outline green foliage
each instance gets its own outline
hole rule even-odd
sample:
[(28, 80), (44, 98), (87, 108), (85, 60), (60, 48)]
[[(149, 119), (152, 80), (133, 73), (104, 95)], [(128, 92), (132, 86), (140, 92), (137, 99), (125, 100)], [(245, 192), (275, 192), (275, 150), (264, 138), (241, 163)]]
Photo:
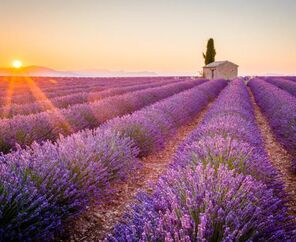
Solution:
[(207, 64), (214, 62), (215, 60), (216, 51), (214, 45), (214, 41), (211, 37), (208, 41), (207, 45), (207, 49), (206, 54), (204, 53), (203, 52), (203, 56), (205, 60), (205, 65), (209, 65)]

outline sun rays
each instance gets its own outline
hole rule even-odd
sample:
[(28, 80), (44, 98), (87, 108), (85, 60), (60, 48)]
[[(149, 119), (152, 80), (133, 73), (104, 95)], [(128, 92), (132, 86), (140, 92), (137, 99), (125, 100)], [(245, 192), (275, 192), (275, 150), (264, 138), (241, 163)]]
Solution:
[[(4, 118), (10, 118), (10, 113), (11, 107), (13, 104), (13, 99), (15, 95), (20, 95), (16, 92), (19, 89), (23, 89), (25, 93), (28, 91), (33, 97), (35, 101), (39, 103), (45, 110), (53, 110), (53, 118), (57, 118), (64, 123), (64, 128), (72, 133), (73, 130), (70, 124), (61, 112), (60, 109), (56, 108), (49, 98), (46, 95), (38, 85), (34, 78), (24, 75), (26, 74), (21, 72), (22, 76), (12, 76), (7, 79), (8, 85), (5, 96), (3, 108), (4, 112), (2, 116)], [(48, 81), (55, 84), (58, 82), (53, 79), (49, 79)]]
[(15, 84), (16, 78), (12, 76), (12, 77), (9, 78), (8, 81), (9, 82), (5, 97), (6, 97), (4, 101), (3, 116), (5, 118), (9, 116), (10, 108), (12, 103), (13, 93), (14, 95)]
[(54, 110), (54, 115), (57, 117), (64, 123), (65, 127), (67, 130), (72, 132), (73, 130), (70, 124), (59, 110), (59, 109), (55, 107), (48, 97), (46, 96), (33, 79), (27, 76), (24, 76), (26, 83), (26, 84), (29, 88), (30, 91), (34, 97), (37, 101), (42, 101), (42, 105), (44, 105), (47, 109)]

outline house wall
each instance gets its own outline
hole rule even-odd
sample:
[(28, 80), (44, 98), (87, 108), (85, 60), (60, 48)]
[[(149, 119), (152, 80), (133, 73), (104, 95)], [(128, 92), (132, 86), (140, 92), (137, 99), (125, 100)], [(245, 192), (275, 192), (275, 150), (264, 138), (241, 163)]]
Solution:
[[(204, 68), (204, 74), (205, 78), (212, 80), (213, 79), (220, 79), (222, 78), (227, 80), (231, 80), (235, 79), (238, 75), (238, 68), (237, 66), (230, 63), (226, 63), (213, 68)], [(212, 78), (212, 71), (210, 70), (214, 70), (214, 78)]]

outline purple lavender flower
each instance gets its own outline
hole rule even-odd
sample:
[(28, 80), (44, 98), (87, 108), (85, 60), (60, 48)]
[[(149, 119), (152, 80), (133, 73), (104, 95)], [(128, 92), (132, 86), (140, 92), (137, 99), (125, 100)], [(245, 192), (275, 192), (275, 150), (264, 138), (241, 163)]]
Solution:
[[(108, 183), (117, 181), (128, 176), (137, 165), (136, 158), (138, 150), (129, 138), (122, 138), (117, 134), (110, 130), (100, 130), (100, 132), (86, 131), (65, 138), (63, 137), (55, 144), (47, 142), (42, 145), (35, 143), (31, 147), (24, 150), (20, 149), (13, 153), (9, 154), (2, 158), (5, 162), (4, 167), (10, 171), (7, 176), (3, 178), (3, 182), (8, 182), (18, 195), (18, 200), (13, 203), (26, 202), (29, 204), (20, 205), (10, 208), (18, 219), (7, 218), (5, 233), (11, 236), (20, 236), (17, 225), (19, 222), (24, 227), (24, 231), (29, 231), (21, 235), (23, 239), (37, 237), (42, 237), (44, 233), (51, 235), (54, 230), (61, 227), (61, 221), (82, 211), (90, 200), (100, 197), (107, 194), (110, 190), (106, 190)], [(27, 216), (33, 216), (34, 221), (27, 223)], [(15, 181), (19, 180), (23, 182), (21, 186), (16, 186)], [(33, 206), (32, 201), (37, 200), (42, 197), (41, 201)], [(12, 192), (8, 190), (7, 193), (15, 199)], [(48, 228), (43, 226), (42, 223), (47, 223)], [(9, 177), (9, 173), (14, 174), (15, 171), (15, 175)], [(1, 213), (5, 212), (6, 208), (4, 207)], [(34, 229), (29, 228), (34, 225)]]
[(129, 212), (115, 228), (114, 233), (105, 240), (110, 241), (212, 241), (288, 241), (292, 239), (290, 231), (292, 225), (290, 219), (286, 215), (286, 208), (282, 206), (281, 200), (274, 195), (272, 190), (267, 188), (264, 184), (254, 179), (250, 176), (239, 175), (223, 166), (214, 169), (209, 165), (205, 166), (198, 164), (194, 169), (169, 170), (167, 174), (160, 179), (152, 194), (143, 193), (138, 196), (136, 201)]
[(282, 183), (277, 180), (277, 172), (271, 165), (264, 148), (262, 137), (257, 126), (249, 95), (245, 86), (241, 80), (235, 80), (220, 94), (217, 100), (206, 114), (201, 126), (196, 129), (184, 142), (179, 148), (168, 171), (152, 189), (153, 193), (147, 192), (139, 193), (136, 201), (130, 210), (116, 227), (113, 234), (108, 237), (106, 241), (267, 241), (292, 241), (295, 237), (295, 225), (288, 215)]
[[(218, 81), (208, 82), (199, 86), (175, 95), (164, 100), (156, 103), (141, 110), (134, 112), (133, 114), (113, 119), (106, 123), (103, 127), (107, 127), (117, 131), (122, 135), (129, 137), (133, 140), (140, 149), (140, 156), (144, 156), (152, 152), (163, 148), (165, 139), (169, 136), (173, 134), (178, 127), (187, 123), (188, 122), (205, 107), (208, 102), (213, 99), (226, 84), (225, 80), (216, 80)], [(205, 94), (206, 92), (211, 93), (212, 96)]]
[(31, 144), (35, 141), (39, 143), (46, 140), (56, 140), (60, 134), (67, 135), (77, 132), (86, 128), (93, 128), (97, 127), (109, 119), (127, 114), (135, 111), (155, 102), (168, 97), (172, 95), (199, 85), (205, 82), (205, 80), (191, 81), (193, 80), (180, 82), (167, 85), (160, 87), (149, 88), (111, 97), (105, 98), (96, 102), (73, 105), (65, 109), (57, 109), (39, 113), (24, 116), (18, 115), (10, 119), (6, 119), (0, 120), (0, 151), (6, 152), (15, 147), (16, 142), (23, 147)]
[(285, 91), (273, 85), (268, 83), (261, 79), (255, 78), (248, 83), (255, 97), (257, 103), (263, 112), (266, 116), (270, 125), (276, 136), (278, 140), (287, 150), (293, 156), (291, 157), (296, 157), (296, 98)]
[(266, 81), (280, 88), (285, 91), (286, 91), (295, 97), (296, 97), (296, 83), (294, 81), (284, 78), (280, 78), (281, 77), (277, 78), (267, 78)]
[(221, 163), (227, 166), (231, 169), (235, 169), (239, 172), (250, 175), (265, 182), (269, 188), (274, 188), (279, 196), (283, 196), (283, 184), (277, 179), (278, 175), (277, 171), (273, 168), (264, 149), (264, 144), (258, 127), (257, 126), (254, 113), (249, 94), (245, 85), (241, 80), (235, 80), (228, 85), (221, 93), (218, 98), (206, 114), (201, 126), (191, 133), (179, 148), (174, 160), (175, 165), (185, 165), (177, 160), (189, 163), (200, 161), (207, 164), (209, 162), (216, 166)]
[[(129, 86), (125, 86), (109, 89), (89, 92), (85, 86), (81, 92), (60, 96), (55, 97), (48, 100), (39, 100), (34, 102), (22, 104), (13, 104), (8, 107), (3, 106), (2, 108), (0, 105), (0, 117), (5, 118), (10, 118), (16, 115), (27, 115), (37, 113), (56, 108), (66, 108), (72, 105), (82, 103), (89, 103), (97, 101), (107, 97), (118, 95), (133, 91), (142, 90), (149, 88), (158, 87), (169, 84), (180, 82), (179, 80), (170, 79), (156, 82), (139, 84), (130, 84)], [(48, 104), (50, 100), (50, 105)], [(59, 92), (59, 90), (56, 91)]]
[[(32, 207), (18, 205), (13, 207), (9, 210), (14, 216), (6, 218), (7, 207), (0, 207), (0, 216), (5, 215), (5, 230), (0, 230), (2, 237), (12, 240), (18, 239), (22, 240), (41, 239), (46, 236), (52, 236), (55, 230), (61, 229), (64, 221), (82, 211), (93, 198), (100, 202), (100, 197), (110, 193), (109, 184), (124, 179), (132, 174), (139, 166), (137, 159), (138, 155), (149, 154), (156, 149), (160, 148), (163, 143), (174, 131), (179, 126), (189, 121), (216, 95), (225, 87), (227, 81), (221, 80), (211, 82), (208, 82), (198, 87), (182, 92), (125, 117), (117, 118), (94, 130), (84, 130), (66, 137), (62, 136), (54, 143), (48, 141), (41, 144), (36, 142), (23, 150), (19, 145), (16, 151), (0, 156), (3, 173), (8, 175), (2, 177), (5, 190), (3, 190), (3, 194), (9, 194), (8, 198), (4, 197), (3, 204), (13, 199), (17, 193), (17, 204), (22, 201), (27, 201), (27, 194), (35, 196), (37, 203)], [(23, 226), (26, 233), (20, 233), (18, 222)], [(32, 223), (27, 221), (27, 217), (36, 219)], [(188, 225), (189, 220), (184, 217), (183, 223)], [(204, 95), (205, 92), (214, 94)], [(8, 189), (13, 189), (13, 193)], [(0, 199), (2, 194), (0, 189)]]

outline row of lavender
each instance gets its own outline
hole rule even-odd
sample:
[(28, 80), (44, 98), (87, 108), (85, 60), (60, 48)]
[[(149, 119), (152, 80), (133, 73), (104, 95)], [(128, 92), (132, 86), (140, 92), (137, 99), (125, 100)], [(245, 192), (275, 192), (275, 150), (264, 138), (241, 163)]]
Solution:
[(154, 77), (120, 78), (72, 78), (52, 77), (54, 78), (48, 77), (43, 78), (37, 77), (7, 77), (4, 79), (0, 77), (2, 87), (0, 87), (0, 92), (7, 90), (8, 87), (11, 86), (12, 81), (15, 85), (15, 92), (20, 93), (27, 91), (29, 87), (27, 82), (30, 81), (34, 82), (42, 91), (47, 92), (51, 92), (61, 90), (65, 90), (66, 87), (73, 88), (81, 88), (102, 87), (110, 87), (120, 85), (128, 85), (132, 83), (136, 83), (149, 82), (156, 81), (160, 79), (164, 80), (167, 79), (172, 79), (165, 77)]
[(288, 79), (280, 78), (265, 78), (266, 81), (286, 91), (295, 97), (296, 97), (296, 82)]
[[(17, 104), (29, 103), (37, 101), (35, 96), (42, 92), (48, 99), (76, 93), (96, 91), (103, 90), (120, 86), (121, 87), (133, 85), (153, 83), (160, 81), (171, 80), (176, 80), (180, 78), (172, 77), (160, 77), (158, 78), (127, 78), (123, 80), (117, 80), (116, 78), (104, 79), (100, 78), (92, 79), (85, 79), (81, 78), (79, 84), (73, 85), (70, 79), (68, 83), (65, 82), (58, 86), (59, 78), (55, 79), (48, 79), (48, 85), (55, 83), (53, 87), (47, 88), (38, 86), (40, 85), (39, 81), (29, 78), (24, 78), (20, 80), (15, 80), (11, 77), (7, 87), (0, 92), (0, 106), (2, 106), (9, 102)], [(23, 88), (19, 88), (19, 85), (25, 86)]]
[(57, 139), (61, 135), (68, 135), (87, 128), (94, 128), (106, 121), (117, 116), (121, 116), (135, 111), (162, 99), (201, 84), (205, 82), (205, 80), (199, 80), (197, 81), (186, 81), (167, 85), (159, 87), (149, 88), (128, 93), (121, 95), (110, 97), (91, 103), (87, 103), (74, 105), (66, 109), (62, 109), (50, 110), (45, 112), (23, 116), (16, 116), (10, 119), (6, 119), (0, 120), (0, 151), (6, 152), (15, 147), (16, 143), (22, 146), (29, 145), (33, 142), (41, 142), (48, 139), (53, 140)]
[(138, 166), (137, 157), (149, 154), (161, 148), (168, 137), (174, 133), (177, 127), (193, 119), (209, 101), (216, 97), (226, 85), (226, 81), (222, 80), (207, 82), (201, 85), (175, 95), (145, 108), (130, 115), (112, 120), (103, 126), (93, 131), (85, 130), (67, 137), (62, 137), (55, 143), (47, 142), (41, 145), (36, 143), (29, 148), (21, 149), (9, 154), (0, 157), (0, 241), (7, 241), (16, 240), (20, 241), (49, 239), (55, 230), (61, 228), (61, 223), (83, 210), (88, 203), (92, 200), (100, 201), (100, 197), (109, 193), (108, 184), (123, 179), (131, 174)]
[[(1, 77), (0, 78), (0, 90), (4, 90), (9, 86), (11, 81), (14, 80), (12, 81), (18, 82), (17, 88), (23, 90), (24, 90), (28, 87), (26, 85), (23, 81), (27, 78), (29, 78), (33, 81), (37, 83), (42, 88), (53, 88), (63, 86), (67, 84), (69, 84), (72, 86), (81, 86), (81, 85), (90, 83), (95, 82), (106, 81), (102, 78), (92, 78), (70, 77), (42, 77), (30, 76), (32, 77), (24, 76), (3, 76)], [(56, 80), (53, 83), (52, 80)]]
[[(77, 83), (77, 81), (69, 80), (66, 82), (61, 78), (48, 78), (46, 83), (40, 82), (39, 78), (24, 77), (15, 79), (14, 77), (9, 77), (7, 81), (7, 86), (0, 90), (1, 99), (0, 100), (0, 104), (4, 104), (7, 99), (6, 95), (9, 91), (13, 91), (12, 95), (12, 101), (17, 103), (30, 102), (34, 101), (34, 96), (32, 92), (35, 87), (50, 98), (56, 96), (69, 94), (88, 90), (105, 89), (109, 87), (108, 83), (105, 83), (99, 80), (95, 80), (89, 79), (86, 80), (80, 79), (80, 83)], [(117, 83), (123, 85), (127, 82)], [(134, 82), (129, 82), (129, 84), (136, 83)]]
[(295, 241), (296, 231), (291, 218), (287, 215), (282, 184), (276, 181), (277, 173), (270, 163), (265, 152), (260, 132), (256, 125), (253, 109), (247, 89), (241, 80), (236, 80), (231, 83), (220, 95), (206, 115), (202, 123), (184, 142), (179, 148), (173, 159), (171, 167), (150, 192), (142, 192), (137, 195), (136, 202), (132, 205), (130, 210), (116, 226), (113, 235), (107, 236), (106, 241), (127, 241), (131, 242), (142, 241), (262, 241)]
[(166, 84), (175, 83), (179, 81), (173, 80), (166, 80), (164, 81), (160, 81), (151, 83), (141, 84), (133, 84), (129, 86), (119, 87), (100, 91), (88, 92), (86, 89), (82, 92), (72, 94), (63, 96), (59, 96), (51, 99), (41, 100), (32, 103), (20, 104), (12, 104), (6, 107), (0, 107), (0, 118), (9, 118), (16, 115), (25, 115), (37, 113), (48, 110), (58, 108), (66, 108), (72, 105), (77, 104), (96, 101), (102, 99), (106, 97), (118, 95), (129, 92), (148, 88), (161, 86)]
[[(52, 91), (57, 90), (57, 88), (73, 87), (80, 88), (90, 87), (95, 84), (98, 84), (103, 87), (106, 86), (121, 85), (133, 83), (138, 83), (156, 81), (160, 79), (164, 80), (172, 79), (172, 77), (167, 77), (163, 76), (159, 77), (103, 77), (16, 77), (9, 76), (5, 77), (0, 77), (0, 91), (6, 90), (10, 85), (13, 80), (16, 85), (16, 90), (25, 91), (28, 87), (25, 81), (29, 79), (33, 81), (44, 91)], [(181, 79), (184, 77), (174, 77), (173, 78)]]
[(257, 103), (263, 112), (266, 116), (270, 125), (278, 140), (287, 150), (291, 154), (294, 160), (292, 165), (296, 172), (296, 106), (296, 97), (292, 96), (287, 92), (281, 89), (258, 78), (255, 78), (250, 81), (248, 85), (249, 85), (255, 97)]
[(281, 79), (293, 81), (295, 82), (296, 80), (296, 76), (260, 76), (257, 78), (270, 79), (279, 79), (279, 78)]

